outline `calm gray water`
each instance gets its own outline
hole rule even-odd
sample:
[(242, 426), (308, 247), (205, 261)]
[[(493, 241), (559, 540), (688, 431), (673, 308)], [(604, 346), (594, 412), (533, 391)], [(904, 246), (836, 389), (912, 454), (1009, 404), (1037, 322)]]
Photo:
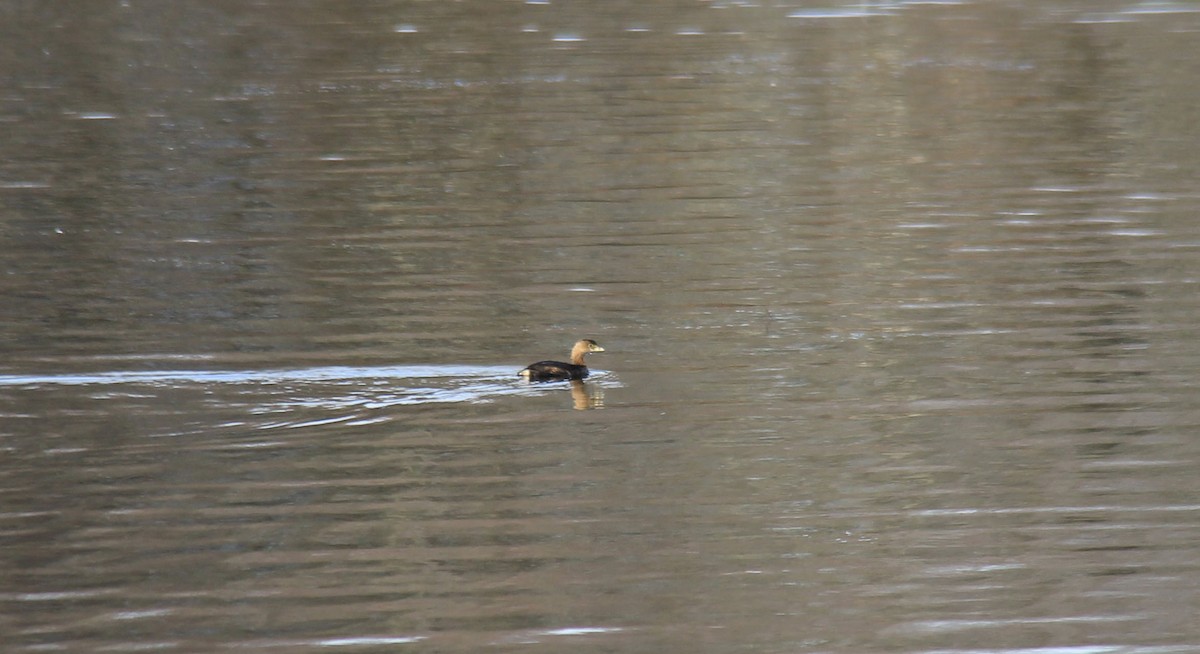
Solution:
[[(1006, 652), (1028, 654), (1200, 652), (1200, 186), (1200, 5), (1168, 2), (702, 2), (106, 1), (38, 3), (0, 1), (0, 637), (5, 652)], [(604, 344), (586, 383), (525, 385), (515, 372), (530, 361), (560, 356), (585, 335)]]

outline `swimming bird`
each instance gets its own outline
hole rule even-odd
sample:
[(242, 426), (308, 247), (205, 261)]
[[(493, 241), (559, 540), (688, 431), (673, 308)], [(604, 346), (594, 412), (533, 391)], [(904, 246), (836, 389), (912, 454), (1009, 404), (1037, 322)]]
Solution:
[(521, 370), (518, 374), (530, 381), (577, 380), (586, 378), (589, 372), (584, 359), (585, 355), (592, 352), (605, 352), (604, 348), (592, 339), (584, 339), (575, 343), (572, 349), (570, 363), (550, 360), (534, 363)]

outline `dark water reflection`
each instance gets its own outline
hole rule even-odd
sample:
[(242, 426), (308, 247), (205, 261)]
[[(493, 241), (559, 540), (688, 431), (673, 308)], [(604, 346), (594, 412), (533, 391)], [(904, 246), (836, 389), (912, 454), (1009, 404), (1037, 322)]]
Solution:
[[(1200, 496), (1197, 492), (1198, 212), (1194, 58), (1200, 14), (1189, 4), (1127, 3), (424, 3), (13, 3), (0, 9), (0, 289), (0, 629), (6, 651), (764, 651), (1180, 652), (1200, 649)], [(583, 384), (524, 385), (515, 372), (586, 335), (606, 345)]]

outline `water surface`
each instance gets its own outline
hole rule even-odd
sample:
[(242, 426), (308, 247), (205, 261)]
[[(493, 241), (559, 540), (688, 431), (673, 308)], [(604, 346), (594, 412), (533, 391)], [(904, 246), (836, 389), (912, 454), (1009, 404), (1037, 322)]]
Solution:
[[(0, 7), (0, 290), (0, 628), (7, 651), (234, 651), (1175, 652), (1200, 650), (1200, 495), (1197, 491), (1200, 232), (1195, 116), (1200, 15), (1191, 5), (1155, 2), (619, 3), (416, 3), (381, 0), (358, 3), (75, 3)], [(586, 383), (526, 385), (515, 372), (531, 361), (563, 356), (580, 336), (603, 343)]]

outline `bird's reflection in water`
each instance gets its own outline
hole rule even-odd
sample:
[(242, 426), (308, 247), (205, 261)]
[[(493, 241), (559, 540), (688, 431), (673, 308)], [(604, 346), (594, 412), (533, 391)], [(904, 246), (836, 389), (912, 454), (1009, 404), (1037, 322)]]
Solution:
[(581, 380), (570, 380), (571, 392), (575, 410), (584, 410), (604, 408), (604, 394), (601, 386), (593, 384), (589, 384)]

